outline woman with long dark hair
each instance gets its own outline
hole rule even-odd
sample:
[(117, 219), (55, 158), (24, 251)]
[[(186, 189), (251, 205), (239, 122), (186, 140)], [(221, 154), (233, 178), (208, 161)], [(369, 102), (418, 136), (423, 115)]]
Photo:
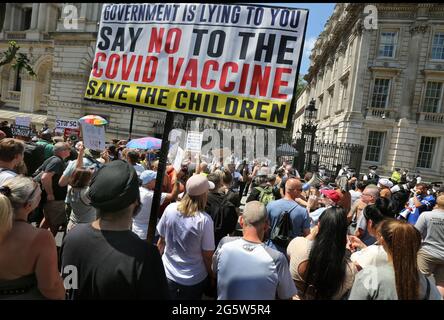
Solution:
[(287, 253), (290, 258), (290, 271), (297, 287), (301, 299), (320, 299), (324, 300), (335, 299), (341, 299), (345, 297), (352, 286), (357, 269), (346, 255), (347, 233), (347, 222), (345, 210), (339, 207), (330, 207), (320, 217), (317, 226), (318, 230), (313, 241), (309, 239), (314, 235), (312, 234), (306, 238), (298, 237), (292, 240), (287, 249)]
[(365, 268), (357, 275), (350, 294), (349, 300), (442, 300), (441, 296), (433, 280), (420, 273), (417, 263), (417, 255), (421, 245), (421, 234), (414, 226), (406, 222), (393, 219), (387, 219), (381, 223), (378, 229), (378, 242), (381, 243), (388, 255), (388, 263), (376, 267), (372, 266)]

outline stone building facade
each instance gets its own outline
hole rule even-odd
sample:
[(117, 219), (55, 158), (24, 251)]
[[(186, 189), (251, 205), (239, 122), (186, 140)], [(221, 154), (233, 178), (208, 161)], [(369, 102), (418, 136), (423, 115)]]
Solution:
[[(341, 3), (336, 6), (334, 11), (316, 42), (310, 57), (311, 65), (305, 79), (309, 85), (297, 101), (297, 116), (294, 125), (294, 135), (304, 121), (302, 111), (312, 98), (316, 100), (318, 130), (317, 138), (326, 141), (360, 144), (365, 146), (363, 155), (361, 171), (371, 165), (378, 165), (380, 174), (389, 175), (396, 166), (421, 174), (427, 181), (443, 181), (444, 174), (444, 5), (429, 3), (418, 4), (410, 3), (388, 4), (384, 3), (368, 4), (355, 4)], [(377, 20), (369, 21), (369, 17), (365, 15), (366, 5), (376, 6)]]
[[(0, 68), (0, 119), (14, 121), (16, 115), (31, 116), (33, 123), (39, 127), (46, 121), (50, 127), (54, 127), (56, 118), (75, 120), (87, 114), (96, 114), (104, 117), (110, 122), (106, 129), (108, 138), (127, 139), (131, 114), (131, 108), (114, 105), (91, 102), (83, 99), (94, 56), (102, 3), (7, 3), (4, 23), (0, 36), (0, 52), (6, 50), (9, 41), (14, 40), (20, 47), (20, 52), (27, 53), (37, 77), (29, 77), (23, 72), (17, 74), (9, 64)], [(166, 113), (147, 110), (136, 109), (134, 114), (133, 137), (162, 134)], [(77, 28), (65, 28), (65, 17), (70, 21), (74, 10), (65, 10), (67, 5), (75, 6), (77, 17)], [(182, 126), (185, 120), (183, 115), (176, 115), (175, 127)], [(230, 128), (232, 124), (218, 121), (216, 128)], [(214, 120), (200, 120), (207, 127), (213, 128)]]

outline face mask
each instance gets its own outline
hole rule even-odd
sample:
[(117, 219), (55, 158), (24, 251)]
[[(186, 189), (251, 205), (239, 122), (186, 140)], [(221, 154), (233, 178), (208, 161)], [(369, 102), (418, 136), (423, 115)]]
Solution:
[(372, 174), (375, 174), (377, 172), (374, 170), (370, 170), (371, 175)]
[(320, 168), (319, 172), (322, 176), (323, 175), (325, 174), (325, 170), (321, 169)]

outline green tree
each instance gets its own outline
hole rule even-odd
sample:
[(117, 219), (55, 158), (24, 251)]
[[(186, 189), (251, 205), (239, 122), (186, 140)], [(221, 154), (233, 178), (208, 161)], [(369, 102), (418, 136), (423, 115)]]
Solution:
[(9, 45), (8, 49), (4, 52), (0, 54), (0, 67), (4, 65), (11, 64), (12, 68), (19, 71), (24, 68), (30, 76), (35, 76), (35, 73), (32, 67), (29, 63), (30, 62), (26, 54), (20, 53), (18, 52), (20, 48), (15, 41), (9, 41)]

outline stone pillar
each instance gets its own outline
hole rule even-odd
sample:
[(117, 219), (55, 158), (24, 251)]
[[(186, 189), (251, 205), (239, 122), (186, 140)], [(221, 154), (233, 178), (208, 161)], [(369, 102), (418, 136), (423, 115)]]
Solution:
[(411, 171), (416, 167), (416, 159), (415, 157), (418, 140), (417, 135), (417, 125), (413, 122), (408, 121), (410, 120), (403, 118), (405, 119), (400, 119), (397, 125), (394, 129), (390, 143), (387, 160), (388, 169), (391, 170), (395, 167), (399, 167), (407, 169)]
[(39, 3), (33, 3), (32, 9), (31, 26), (31, 30), (35, 30), (37, 27), (38, 17), (39, 7)]
[(46, 17), (47, 9), (47, 3), (41, 3), (39, 4), (38, 21), (37, 26), (38, 30), (43, 31), (44, 31), (46, 25), (46, 21), (47, 15)]
[(5, 13), (5, 18), (3, 26), (3, 32), (5, 31), (9, 31), (11, 26), (11, 25), (12, 7), (10, 3), (8, 3), (6, 4)]
[(415, 88), (417, 80), (417, 75), (420, 57), (420, 51), (419, 49), (424, 35), (428, 28), (427, 25), (415, 23), (410, 29), (411, 38), (410, 38), (408, 50), (408, 60), (407, 67), (405, 71), (406, 77), (403, 78), (402, 85), (403, 90), (406, 94), (401, 95), (401, 100), (400, 107), (398, 111), (401, 118), (409, 118), (412, 112), (411, 108), (415, 95)]
[[(14, 31), (15, 24), (16, 18), (15, 20), (16, 14), (16, 8), (15, 4), (11, 4), (11, 8), (10, 15), (7, 17), (11, 19), (10, 20), (9, 29), (10, 31)], [(15, 18), (10, 18), (12, 17), (14, 17)]]

